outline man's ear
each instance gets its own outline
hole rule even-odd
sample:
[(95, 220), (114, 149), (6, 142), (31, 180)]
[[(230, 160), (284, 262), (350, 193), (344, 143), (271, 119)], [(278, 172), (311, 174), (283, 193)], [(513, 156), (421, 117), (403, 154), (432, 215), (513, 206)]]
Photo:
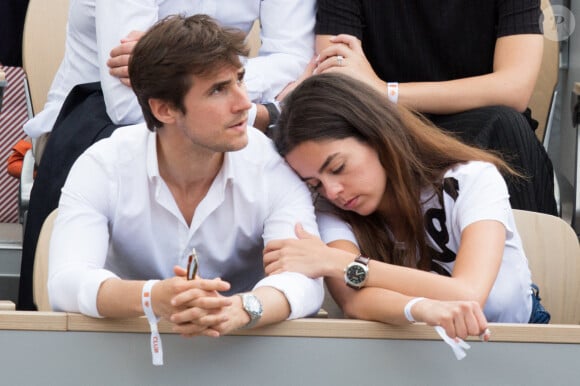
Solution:
[(148, 102), (152, 113), (159, 121), (165, 124), (171, 124), (175, 122), (175, 116), (179, 111), (173, 107), (171, 103), (155, 98), (150, 98)]

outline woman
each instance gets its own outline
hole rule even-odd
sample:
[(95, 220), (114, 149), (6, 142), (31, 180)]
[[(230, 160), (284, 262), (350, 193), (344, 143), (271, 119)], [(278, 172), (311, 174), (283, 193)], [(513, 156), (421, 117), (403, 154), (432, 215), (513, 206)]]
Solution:
[[(516, 174), (510, 167), (493, 154), (464, 144), (441, 131), (410, 111), (387, 101), (386, 97), (362, 82), (340, 74), (323, 74), (307, 79), (288, 96), (274, 137), (277, 148), (297, 174), (309, 185), (317, 197), (322, 241), (306, 233), (297, 225), (298, 240), (273, 241), (266, 246), (264, 259), (266, 272), (271, 274), (287, 270), (299, 271), (312, 277), (325, 276), (332, 295), (348, 316), (397, 324), (415, 320), (442, 326), (451, 338), (480, 334), (486, 327), (486, 321), (523, 323), (537, 321), (534, 308), (547, 315), (533, 294), (530, 271), (514, 221), (506, 185), (500, 173)], [(348, 226), (333, 219), (329, 212), (345, 220)], [(354, 242), (369, 261), (359, 258)]]

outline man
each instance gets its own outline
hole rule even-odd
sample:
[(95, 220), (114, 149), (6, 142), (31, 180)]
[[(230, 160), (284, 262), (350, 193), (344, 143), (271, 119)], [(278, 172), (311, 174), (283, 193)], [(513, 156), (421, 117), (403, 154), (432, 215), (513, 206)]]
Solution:
[[(223, 26), (238, 28), (249, 32), (255, 20), (259, 19), (262, 28), (260, 38), (262, 45), (257, 57), (250, 59), (247, 65), (248, 92), (251, 100), (257, 103), (271, 102), (286, 85), (298, 77), (314, 53), (315, 0), (288, 0), (283, 2), (272, 0), (245, 0), (165, 1), (159, 0), (135, 1), (121, 0), (110, 2), (101, 2), (94, 0), (72, 0), (69, 9), (65, 55), (51, 87), (45, 108), (23, 127), (28, 136), (35, 138), (52, 130), (65, 98), (76, 84), (101, 81), (108, 115), (115, 124), (126, 125), (142, 122), (142, 116), (133, 92), (115, 77), (110, 75), (106, 62), (112, 49), (132, 31), (145, 31), (158, 20), (173, 14), (206, 14), (211, 16)], [(126, 56), (116, 58), (125, 64), (111, 72), (115, 75), (126, 74)], [(123, 48), (130, 50), (134, 45), (134, 39), (124, 39)]]
[[(242, 32), (220, 28), (208, 15), (176, 16), (165, 19), (151, 28), (137, 44), (129, 68), (131, 82), (143, 111), (146, 123), (117, 129), (112, 136), (93, 145), (75, 162), (63, 189), (50, 247), (48, 290), (53, 309), (81, 313), (96, 317), (131, 317), (146, 314), (145, 299), (150, 290), (151, 308), (155, 316), (167, 319), (175, 324), (174, 331), (187, 336), (219, 336), (239, 328), (257, 326), (312, 314), (319, 309), (323, 296), (322, 282), (293, 272), (264, 277), (262, 254), (265, 242), (294, 236), (294, 225), (299, 222), (316, 233), (315, 219), (309, 191), (278, 155), (270, 141), (256, 129), (246, 127), (250, 104), (243, 81), (244, 71), (238, 56), (247, 54)], [(187, 281), (184, 267), (193, 247), (199, 255), (199, 276)]]
[[(125, 0), (106, 2), (91, 0), (74, 0), (70, 3), (65, 55), (53, 82), (44, 109), (26, 124), (24, 130), (33, 139), (50, 131), (50, 138), (36, 142), (36, 149), (44, 148), (39, 143), (46, 142), (42, 155), (43, 163), (38, 159), (37, 175), (31, 192), (23, 245), (18, 304), (18, 310), (35, 310), (32, 293), (32, 275), (36, 243), (44, 220), (57, 205), (61, 189), (74, 160), (91, 144), (110, 135), (117, 127), (143, 122), (142, 113), (132, 89), (110, 74), (106, 63), (112, 48), (132, 30), (146, 30), (158, 20), (173, 14), (209, 14), (223, 26), (239, 28), (248, 33), (256, 19), (260, 20), (262, 46), (257, 57), (249, 59), (246, 65), (250, 98), (259, 104), (253, 104), (248, 117), (249, 124), (265, 129), (272, 118), (262, 103), (270, 101), (290, 82), (298, 76), (314, 52), (315, 0), (294, 0), (281, 2), (272, 0), (173, 1), (151, 0), (138, 2)], [(270, 112), (277, 113), (274, 104), (269, 104)], [(126, 45), (132, 48), (134, 41), (128, 41)], [(78, 87), (90, 82), (91, 86)]]

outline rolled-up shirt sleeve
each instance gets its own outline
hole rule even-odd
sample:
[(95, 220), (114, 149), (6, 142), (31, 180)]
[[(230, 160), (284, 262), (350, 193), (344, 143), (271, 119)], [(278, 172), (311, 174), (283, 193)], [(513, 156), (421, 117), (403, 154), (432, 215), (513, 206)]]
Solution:
[[(295, 225), (300, 222), (306, 231), (317, 236), (319, 235), (310, 192), (306, 186), (282, 159), (271, 164), (264, 180), (264, 188), (268, 190), (269, 213), (264, 224), (263, 240), (265, 244), (274, 239), (281, 239), (296, 238), (295, 231)], [(312, 315), (320, 309), (324, 296), (323, 278), (312, 279), (302, 274), (294, 272), (287, 272), (262, 278), (254, 287), (271, 286), (284, 293), (291, 307), (289, 319), (293, 319)]]
[(308, 316), (317, 312), (321, 307), (324, 297), (323, 278), (311, 279), (302, 274), (294, 272), (285, 272), (279, 274), (268, 276), (258, 282), (254, 288), (269, 286), (275, 288), (284, 294), (290, 306), (291, 311), (288, 319), (294, 319)]
[(260, 6), (260, 20), (261, 28), (260, 33), (261, 45), (258, 56), (247, 61), (245, 79), (249, 96), (252, 101), (259, 102), (273, 101), (286, 85), (299, 77), (314, 54), (314, 33), (316, 4), (314, 0), (263, 0)]

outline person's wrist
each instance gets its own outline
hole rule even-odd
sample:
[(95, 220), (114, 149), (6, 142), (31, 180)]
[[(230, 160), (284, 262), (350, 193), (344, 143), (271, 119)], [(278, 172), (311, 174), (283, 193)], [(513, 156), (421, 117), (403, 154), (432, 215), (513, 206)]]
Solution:
[(340, 249), (334, 248), (334, 258), (330, 259), (329, 258), (330, 264), (327, 268), (328, 272), (323, 276), (343, 279), (345, 267), (349, 265), (358, 254), (354, 254), (350, 252)]
[(254, 120), (252, 126), (258, 129), (263, 132), (266, 132), (268, 127), (269, 121), (268, 111), (264, 105), (259, 103), (254, 104), (255, 108), (256, 107), (255, 111)]
[[(414, 323), (420, 320), (421, 320), (421, 318), (416, 316), (419, 314), (416, 309), (416, 305), (421, 302), (427, 299), (423, 297), (417, 297), (412, 299), (405, 305), (404, 309), (404, 313), (405, 317), (410, 323)], [(415, 310), (415, 312), (412, 311)]]

